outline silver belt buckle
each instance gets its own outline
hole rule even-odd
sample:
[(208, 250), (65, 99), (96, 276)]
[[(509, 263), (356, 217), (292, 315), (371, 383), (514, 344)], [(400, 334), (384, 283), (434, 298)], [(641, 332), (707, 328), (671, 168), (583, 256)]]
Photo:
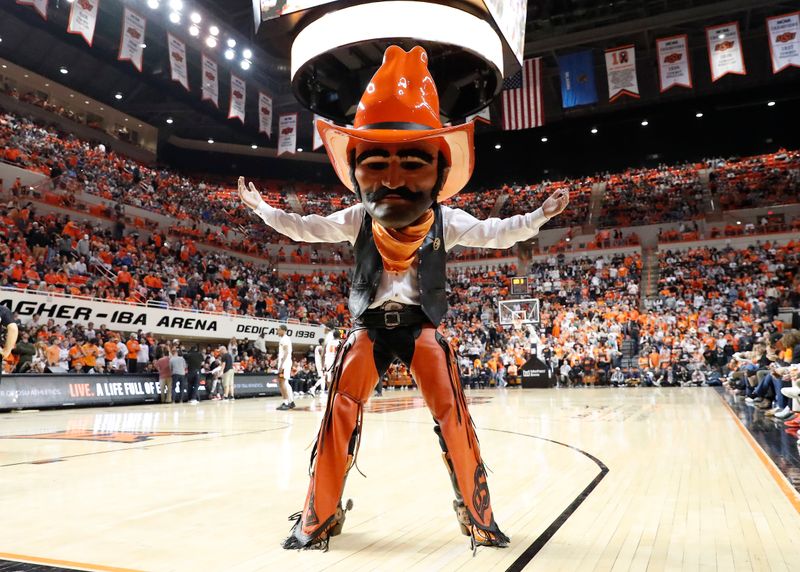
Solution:
[(395, 311), (396, 312), (384, 312), (384, 323), (387, 328), (392, 328), (400, 325), (401, 322), (400, 317), (400, 313)]

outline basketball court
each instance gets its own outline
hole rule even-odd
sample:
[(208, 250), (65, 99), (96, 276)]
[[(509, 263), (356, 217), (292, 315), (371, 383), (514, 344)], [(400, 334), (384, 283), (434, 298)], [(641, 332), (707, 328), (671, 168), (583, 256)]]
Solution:
[(428, 411), (417, 391), (395, 391), (369, 402), (357, 468), (349, 476), (344, 497), (355, 500), (342, 535), (332, 540), (329, 551), (284, 551), (278, 543), (290, 532), (287, 517), (301, 508), (307, 484), (309, 453), (325, 403), (306, 397), (293, 412), (276, 412), (280, 400), (259, 398), (191, 405), (142, 406), (14, 413), (0, 415), (0, 502), (3, 508), (0, 559), (39, 565), (25, 568), (12, 564), (9, 570), (138, 570), (161, 571), (350, 570), (788, 570), (800, 560), (800, 496), (734, 414), (723, 394), (712, 388), (485, 390), (467, 392), (489, 474), (489, 483), (498, 524), (513, 539), (508, 549), (479, 548), (474, 556), (451, 511), (452, 493)]

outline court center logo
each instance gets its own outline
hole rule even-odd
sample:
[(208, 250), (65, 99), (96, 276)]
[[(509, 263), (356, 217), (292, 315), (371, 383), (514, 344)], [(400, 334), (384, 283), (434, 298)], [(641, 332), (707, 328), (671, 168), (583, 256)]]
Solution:
[(0, 435), (0, 439), (29, 439), (62, 440), (96, 441), (132, 444), (151, 440), (156, 437), (205, 435), (209, 432), (163, 431), (95, 431), (88, 429), (73, 429), (69, 430), (32, 434), (14, 435)]

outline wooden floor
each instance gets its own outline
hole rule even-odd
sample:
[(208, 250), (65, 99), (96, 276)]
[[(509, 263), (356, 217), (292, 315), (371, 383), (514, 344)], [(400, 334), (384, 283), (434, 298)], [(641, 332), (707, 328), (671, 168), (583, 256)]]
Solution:
[(83, 570), (219, 571), (229, 572), (307, 570), (367, 571), (456, 570), (796, 570), (800, 564), (800, 515), (797, 495), (752, 444), (716, 391), (708, 388), (640, 389), (489, 390), (468, 392), (486, 463), (496, 519), (513, 541), (507, 550), (482, 548), (474, 557), (459, 532), (451, 506), (452, 494), (427, 410), (417, 392), (395, 391), (371, 402), (358, 463), (368, 479), (352, 471), (344, 494), (355, 502), (342, 535), (331, 542), (330, 551), (285, 552), (278, 546), (289, 530), (287, 516), (301, 508), (307, 484), (309, 448), (322, 414), (318, 400), (298, 400), (302, 410), (278, 412), (276, 398), (189, 404), (0, 414), (0, 560), (20, 560)]

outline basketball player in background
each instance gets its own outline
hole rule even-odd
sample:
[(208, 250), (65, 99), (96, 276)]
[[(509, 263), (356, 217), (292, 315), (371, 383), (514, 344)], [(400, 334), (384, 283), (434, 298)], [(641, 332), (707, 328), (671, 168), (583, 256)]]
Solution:
[(315, 369), (317, 373), (317, 380), (314, 386), (309, 391), (310, 395), (315, 395), (318, 391), (322, 391), (325, 386), (325, 374), (324, 361), (325, 339), (320, 337), (317, 344), (314, 348), (314, 359)]
[(281, 410), (288, 410), (296, 408), (293, 399), (293, 392), (289, 380), (291, 378), (292, 360), (292, 344), (288, 334), (288, 328), (284, 325), (280, 325), (277, 330), (281, 335), (279, 342), (279, 347), (277, 364), (279, 389), (283, 398), (283, 403), (276, 409)]

